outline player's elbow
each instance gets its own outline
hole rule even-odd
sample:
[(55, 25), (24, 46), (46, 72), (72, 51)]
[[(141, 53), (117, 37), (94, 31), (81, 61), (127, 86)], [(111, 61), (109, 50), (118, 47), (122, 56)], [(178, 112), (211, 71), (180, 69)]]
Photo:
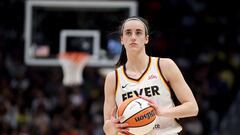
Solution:
[(199, 111), (198, 105), (196, 103), (192, 103), (191, 111), (192, 110), (191, 112), (192, 116), (197, 116)]

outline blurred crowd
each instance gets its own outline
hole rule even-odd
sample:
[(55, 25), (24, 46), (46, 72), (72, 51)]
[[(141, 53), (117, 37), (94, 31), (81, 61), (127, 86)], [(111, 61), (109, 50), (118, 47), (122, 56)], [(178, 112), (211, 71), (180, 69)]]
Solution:
[[(151, 30), (150, 43), (148, 50), (149, 55), (172, 58), (179, 66), (186, 80), (192, 89), (199, 105), (199, 115), (193, 118), (179, 119), (184, 129), (181, 134), (186, 135), (199, 135), (203, 134), (216, 135), (223, 133), (222, 130), (230, 130), (230, 128), (226, 128), (226, 120), (231, 117), (229, 112), (234, 104), (240, 105), (234, 102), (239, 102), (237, 94), (240, 89), (240, 11), (236, 4), (218, 1), (218, 4), (210, 1), (184, 0), (180, 1), (174, 0), (151, 0), (147, 1), (139, 1), (139, 15), (145, 18), (149, 21)], [(98, 72), (98, 68), (88, 67), (84, 69), (84, 78), (85, 82), (79, 86), (67, 87), (62, 84), (63, 73), (61, 67), (48, 67), (26, 66), (23, 59), (24, 53), (24, 26), (24, 0), (4, 0), (0, 2), (0, 111), (0, 135), (103, 135), (102, 127), (103, 123), (104, 77)], [(233, 130), (240, 131), (239, 125)], [(240, 121), (234, 123), (240, 125)]]

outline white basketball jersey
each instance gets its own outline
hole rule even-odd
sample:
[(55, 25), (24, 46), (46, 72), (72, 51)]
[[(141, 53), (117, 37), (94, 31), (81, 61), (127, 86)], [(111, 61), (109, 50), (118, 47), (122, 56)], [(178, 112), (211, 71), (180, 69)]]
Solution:
[[(128, 76), (127, 75), (125, 71), (125, 66), (120, 66), (120, 67), (116, 69), (116, 84), (117, 82), (116, 89), (116, 98), (115, 98), (117, 106), (119, 106), (122, 102), (128, 98), (129, 98), (140, 95), (146, 96), (157, 103), (161, 108), (169, 108), (174, 107), (174, 104), (172, 99), (170, 90), (162, 74), (160, 69), (159, 58), (153, 57), (149, 57), (149, 61), (148, 66), (144, 73), (142, 74), (140, 78), (136, 79), (134, 79)], [(163, 135), (172, 134), (176, 134), (182, 130), (182, 127), (177, 123), (175, 119), (166, 117), (157, 117), (157, 122), (153, 130), (149, 135), (160, 135), (165, 134)]]

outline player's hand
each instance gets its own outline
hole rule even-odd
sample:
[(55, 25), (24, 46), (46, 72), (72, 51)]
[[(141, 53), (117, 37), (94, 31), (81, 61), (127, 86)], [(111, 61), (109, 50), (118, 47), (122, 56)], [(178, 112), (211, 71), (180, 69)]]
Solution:
[(115, 135), (116, 133), (115, 134), (116, 131), (115, 130), (114, 123), (110, 120), (106, 120), (103, 127), (104, 131), (106, 135)]
[(157, 116), (161, 116), (161, 110), (159, 106), (152, 100), (147, 97), (143, 96), (140, 95), (139, 97), (143, 99), (148, 101), (150, 106), (152, 106), (154, 108), (154, 112)]
[(121, 123), (120, 121), (124, 119), (123, 116), (119, 117), (120, 118), (115, 118), (115, 115), (117, 111), (116, 107), (115, 107), (112, 113), (111, 120), (114, 124), (114, 125), (117, 130), (117, 132), (119, 132), (124, 135), (129, 135), (130, 133), (128, 131), (128, 124), (126, 123)]

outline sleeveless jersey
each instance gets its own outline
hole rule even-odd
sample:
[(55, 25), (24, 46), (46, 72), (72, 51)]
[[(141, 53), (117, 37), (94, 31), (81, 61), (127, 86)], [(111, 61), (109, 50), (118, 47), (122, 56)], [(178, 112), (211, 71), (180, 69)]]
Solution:
[[(148, 66), (144, 73), (138, 79), (134, 79), (128, 76), (125, 71), (125, 65), (121, 66), (120, 67), (116, 69), (116, 91), (115, 100), (118, 107), (122, 102), (128, 98), (129, 98), (140, 95), (146, 96), (157, 103), (161, 108), (169, 108), (174, 107), (174, 103), (171, 97), (171, 94), (170, 89), (165, 80), (161, 72), (160, 67), (160, 58), (153, 57), (149, 57), (149, 61)], [(159, 135), (165, 134), (163, 135), (172, 134), (176, 134), (182, 130), (182, 127), (178, 124), (174, 118), (164, 117), (160, 116), (162, 117), (157, 117), (157, 121), (153, 130), (149, 135)]]

